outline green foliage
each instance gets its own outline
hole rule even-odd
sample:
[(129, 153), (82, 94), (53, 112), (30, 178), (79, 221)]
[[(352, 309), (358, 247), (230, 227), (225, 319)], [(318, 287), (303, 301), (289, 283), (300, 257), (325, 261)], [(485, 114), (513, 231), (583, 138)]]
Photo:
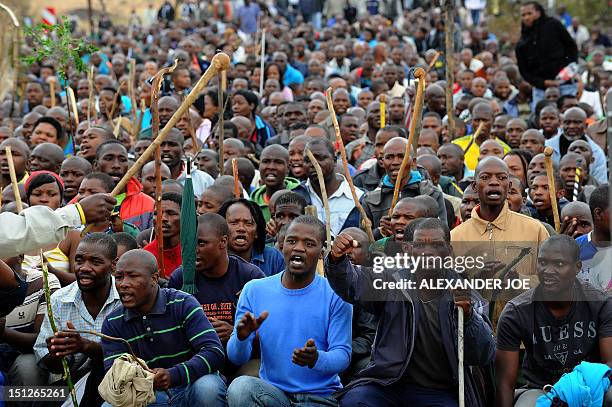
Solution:
[(67, 79), (68, 71), (72, 65), (77, 72), (85, 72), (87, 68), (80, 57), (83, 55), (97, 51), (96, 47), (82, 39), (72, 38), (71, 28), (71, 24), (69, 20), (60, 18), (58, 23), (53, 26), (42, 24), (32, 27), (25, 26), (24, 31), (27, 38), (31, 38), (33, 45), (33, 54), (22, 57), (22, 60), (29, 65), (49, 59), (53, 60), (56, 65), (56, 69), (60, 78)]

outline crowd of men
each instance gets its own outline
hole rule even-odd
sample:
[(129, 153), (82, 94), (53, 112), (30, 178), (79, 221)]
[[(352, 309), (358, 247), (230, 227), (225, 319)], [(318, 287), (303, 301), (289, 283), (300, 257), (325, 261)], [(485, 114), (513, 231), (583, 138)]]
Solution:
[[(187, 1), (177, 10), (168, 1), (131, 14), (126, 27), (103, 15), (92, 40), (99, 50), (81, 57), (88, 70), (59, 77), (54, 59), (28, 64), (17, 94), (8, 94), (0, 107), (0, 174), (1, 196), (0, 253), (0, 382), (7, 386), (64, 386), (63, 364), (66, 360), (83, 406), (125, 405), (127, 396), (105, 397), (104, 379), (131, 350), (150, 368), (154, 405), (243, 406), (458, 406), (460, 371), (466, 406), (534, 406), (546, 385), (569, 386), (561, 377), (600, 374), (589, 396), (612, 407), (608, 378), (612, 364), (612, 262), (605, 107), (612, 77), (612, 43), (600, 26), (586, 27), (562, 9), (554, 17), (535, 1), (519, 5), (521, 38), (495, 34), (483, 6), (457, 7), (453, 20), (454, 54), (445, 58), (446, 21), (441, 9), (424, 2), (385, 2), (305, 1), (269, 4), (245, 0), (241, 5)], [(231, 56), (225, 93), (218, 75), (207, 86), (159, 146), (160, 164), (153, 153), (114, 198), (109, 195), (156, 138), (155, 118), (164, 130), (219, 50)], [(485, 257), (479, 268), (417, 265), (374, 272), (372, 266), (399, 253), (422, 258)], [(478, 290), (426, 287), (429, 280), (462, 281), (468, 278), (527, 281), (525, 289)], [(423, 112), (412, 149), (408, 140), (418, 87), (413, 74), (416, 67), (426, 70)], [(463, 369), (459, 365), (457, 307), (464, 315)], [(56, 328), (49, 321), (42, 266), (49, 271), (48, 284)], [(185, 254), (185, 228), (195, 233), (195, 260)], [(177, 67), (153, 90), (153, 75), (177, 61)], [(339, 127), (340, 142), (325, 98), (329, 91)], [(552, 147), (553, 173), (546, 168), (545, 147)], [(25, 37), (21, 54), (34, 53), (32, 38)], [(12, 183), (6, 146), (10, 148), (17, 184)], [(418, 283), (412, 288), (388, 289), (407, 279)], [(76, 107), (68, 105), (68, 85), (75, 91)], [(413, 151), (405, 172), (399, 173), (407, 151)], [(342, 164), (341, 143), (346, 147), (348, 166)], [(455, 84), (445, 82), (450, 64)], [(357, 198), (372, 226), (367, 229)], [(85, 25), (77, 24), (74, 35), (84, 34)], [(21, 405), (45, 404), (30, 399)], [(185, 215), (195, 202), (195, 214)]]

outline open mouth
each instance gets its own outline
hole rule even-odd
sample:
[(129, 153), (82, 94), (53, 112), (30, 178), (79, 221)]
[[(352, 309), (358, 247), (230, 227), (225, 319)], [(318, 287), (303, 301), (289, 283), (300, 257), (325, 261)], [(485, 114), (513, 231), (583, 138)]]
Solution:
[(273, 182), (274, 182), (279, 178), (275, 175), (277, 174), (269, 173), (265, 175), (264, 180), (266, 181)]
[(400, 241), (403, 240), (404, 236), (404, 229), (403, 227), (401, 228), (396, 228), (394, 229), (395, 239), (396, 241)]
[(161, 159), (164, 163), (168, 162), (171, 162), (173, 158), (172, 155), (168, 154), (163, 154), (161, 155)]
[(501, 191), (495, 190), (494, 191), (490, 191), (486, 192), (486, 196), (490, 199), (493, 200), (497, 200), (501, 198), (502, 196), (502, 195)]
[(90, 286), (94, 284), (94, 279), (92, 276), (86, 275), (79, 275), (77, 278), (80, 285), (83, 286)]
[(235, 245), (239, 246), (243, 246), (248, 244), (248, 241), (247, 236), (243, 235), (237, 235), (234, 239), (234, 241)]
[(533, 202), (534, 206), (538, 208), (544, 206), (546, 203), (544, 199), (540, 198), (534, 198)]
[(134, 297), (131, 293), (124, 292), (120, 292), (119, 295), (122, 302), (127, 302), (131, 301)]
[(300, 255), (292, 255), (289, 260), (290, 265), (294, 267), (302, 267), (305, 263), (305, 257)]

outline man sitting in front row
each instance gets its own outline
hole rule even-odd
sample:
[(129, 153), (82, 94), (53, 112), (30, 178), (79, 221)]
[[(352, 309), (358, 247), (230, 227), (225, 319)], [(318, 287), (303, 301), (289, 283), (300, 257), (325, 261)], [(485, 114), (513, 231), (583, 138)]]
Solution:
[(237, 322), (227, 347), (228, 357), (236, 365), (243, 365), (250, 358), (256, 333), (259, 339), (261, 351), (261, 364), (259, 378), (247, 376), (238, 377), (229, 386), (227, 395), (229, 407), (258, 406), (272, 407), (299, 404), (333, 406), (338, 405), (332, 394), (341, 388), (338, 374), (348, 367), (351, 354), (351, 306), (343, 301), (333, 292), (327, 280), (316, 273), (317, 262), (323, 253), (325, 237), (325, 226), (317, 219), (310, 216), (299, 216), (288, 226), (283, 247), (286, 269), (282, 272), (266, 278), (249, 281), (244, 287), (238, 302), (235, 318)]
[[(153, 387), (156, 392), (156, 403), (184, 406), (225, 406), (225, 384), (217, 371), (224, 363), (224, 352), (218, 337), (197, 300), (193, 296), (177, 290), (160, 288), (157, 283), (159, 278), (156, 259), (152, 254), (144, 250), (132, 250), (125, 253), (117, 263), (115, 281), (122, 305), (109, 315), (102, 327), (102, 334), (127, 339), (136, 354), (155, 372)], [(127, 352), (127, 347), (121, 342), (102, 340), (105, 370), (110, 369), (115, 359)], [(168, 401), (168, 393), (173, 399)]]
[[(541, 244), (536, 265), (540, 284), (508, 302), (501, 315), (498, 323), (496, 361), (497, 384), (496, 407), (533, 407), (536, 399), (543, 394), (542, 387), (547, 384), (554, 385), (564, 373), (570, 372), (582, 361), (602, 363), (612, 366), (612, 302), (606, 293), (595, 288), (588, 283), (579, 280), (576, 276), (581, 269), (580, 250), (575, 240), (566, 235), (554, 235)], [(521, 342), (526, 347), (522, 367), (523, 376), (527, 384), (525, 389), (514, 390), (519, 370), (519, 353)], [(612, 389), (606, 395), (604, 406), (612, 406)]]

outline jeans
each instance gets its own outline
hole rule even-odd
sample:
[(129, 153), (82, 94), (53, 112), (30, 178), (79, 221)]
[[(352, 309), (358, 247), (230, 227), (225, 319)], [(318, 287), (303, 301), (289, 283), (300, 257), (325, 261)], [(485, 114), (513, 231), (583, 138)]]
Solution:
[(481, 11), (483, 10), (477, 9), (471, 9), (470, 12), (473, 25), (474, 26), (478, 26), (480, 21)]
[(381, 407), (396, 406), (425, 407), (457, 407), (458, 403), (457, 399), (458, 395), (454, 392), (438, 390), (434, 390), (410, 384), (399, 383), (388, 387), (377, 384), (368, 384), (356, 386), (347, 392), (340, 400), (340, 407)]
[[(560, 92), (560, 96), (567, 95), (571, 95), (575, 96), (577, 93), (577, 83), (570, 83), (568, 84), (564, 84), (559, 87)], [(540, 89), (536, 87), (532, 87), (532, 104), (531, 106), (534, 111), (537, 103), (544, 98), (545, 89)]]
[(230, 385), (227, 392), (228, 405), (231, 407), (249, 407), (253, 406), (266, 407), (289, 407), (298, 406), (302, 407), (311, 406), (338, 406), (337, 401), (331, 396), (321, 396), (303, 393), (287, 393), (261, 379), (248, 376), (242, 376), (235, 379)]
[[(171, 396), (171, 406), (196, 407), (226, 406), (226, 384), (218, 373), (212, 373), (201, 377), (188, 385), (167, 389)], [(147, 406), (170, 406), (167, 393), (163, 391), (156, 391), (156, 400)], [(110, 407), (110, 403), (104, 403), (102, 407)]]

